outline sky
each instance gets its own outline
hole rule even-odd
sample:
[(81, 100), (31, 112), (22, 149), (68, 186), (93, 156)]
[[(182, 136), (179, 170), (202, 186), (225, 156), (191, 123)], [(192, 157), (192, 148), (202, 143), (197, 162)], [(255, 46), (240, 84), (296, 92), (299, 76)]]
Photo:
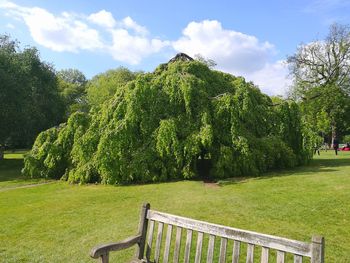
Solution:
[(285, 95), (291, 82), (285, 58), (294, 54), (299, 44), (306, 44), (326, 37), (330, 25), (334, 23), (350, 24), (350, 0), (301, 0), (243, 1), (229, 0), (206, 1), (130, 0), (126, 1), (112, 0), (87, 1), (83, 0), (68, 1), (22, 0), (0, 0), (0, 34), (7, 34), (21, 42), (21, 46), (35, 46), (40, 52), (42, 60), (53, 64), (56, 70), (71, 68), (79, 69), (89, 78), (104, 71), (122, 66), (133, 70), (152, 71), (161, 63), (165, 63), (177, 53), (183, 52), (193, 57), (198, 54), (205, 58), (214, 60), (217, 64), (216, 69), (244, 77), (249, 81), (253, 81), (263, 92), (272, 95)]

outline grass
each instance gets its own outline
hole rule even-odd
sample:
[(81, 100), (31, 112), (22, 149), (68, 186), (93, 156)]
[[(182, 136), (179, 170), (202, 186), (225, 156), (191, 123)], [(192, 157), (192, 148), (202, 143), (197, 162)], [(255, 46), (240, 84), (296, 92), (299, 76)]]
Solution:
[(28, 151), (24, 150), (12, 152), (5, 152), (4, 160), (0, 161), (0, 191), (9, 188), (21, 186), (34, 184), (46, 182), (48, 180), (40, 179), (30, 179), (26, 178), (21, 175), (21, 170), (23, 166), (23, 156)]
[[(93, 262), (88, 255), (91, 248), (97, 244), (123, 239), (136, 233), (140, 205), (147, 200), (154, 209), (216, 223), (309, 242), (313, 234), (323, 235), (326, 239), (326, 262), (349, 263), (350, 245), (350, 153), (341, 152), (337, 157), (333, 152), (323, 152), (310, 165), (288, 171), (271, 173), (259, 178), (243, 178), (221, 182), (220, 187), (209, 187), (199, 181), (189, 181), (120, 187), (96, 185), (78, 186), (61, 182), (29, 188), (7, 189), (0, 191), (0, 259), (7, 262)], [(21, 185), (19, 173), (21, 162), (13, 163), (0, 172), (1, 179), (9, 180), (13, 177)], [(116, 262), (127, 262), (134, 250), (113, 253), (112, 259)]]

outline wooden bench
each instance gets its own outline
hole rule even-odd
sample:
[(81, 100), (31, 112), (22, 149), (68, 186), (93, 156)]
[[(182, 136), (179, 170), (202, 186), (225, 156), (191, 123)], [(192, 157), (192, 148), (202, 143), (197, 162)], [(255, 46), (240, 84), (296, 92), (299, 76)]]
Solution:
[[(245, 263), (254, 263), (254, 247), (260, 247), (259, 258), (261, 263), (269, 263), (270, 250), (274, 250), (277, 263), (282, 263), (287, 262), (287, 256), (292, 259), (294, 263), (302, 263), (303, 258), (309, 258), (306, 262), (317, 263), (324, 263), (324, 238), (316, 236), (312, 237), (312, 241), (308, 243), (234, 228), (205, 222), (160, 212), (150, 209), (150, 204), (146, 204), (142, 206), (140, 218), (138, 234), (121, 242), (102, 245), (93, 248), (91, 252), (91, 257), (96, 259), (100, 258), (100, 262), (105, 263), (109, 263), (109, 252), (116, 251), (128, 248), (137, 244), (135, 259), (130, 262), (153, 262), (157, 263), (162, 261), (163, 263), (172, 262), (190, 262), (190, 257), (195, 263), (204, 262), (213, 262), (215, 245), (215, 240), (220, 238), (220, 247), (217, 243), (219, 263), (223, 263), (228, 261), (234, 263), (242, 262), (241, 256), (245, 257)], [(196, 249), (195, 254), (191, 256), (191, 248), (192, 238), (197, 231)], [(227, 259), (227, 245), (229, 240), (233, 243), (232, 254), (232, 259)], [(186, 231), (186, 236), (185, 247), (181, 250), (181, 234)], [(207, 251), (202, 252), (205, 234)], [(162, 243), (163, 231), (166, 225), (166, 229), (165, 242)], [(172, 231), (176, 232), (176, 236), (172, 238)], [(243, 247), (247, 248), (246, 252), (241, 251)], [(170, 253), (172, 253), (172, 259), (170, 259)], [(155, 231), (157, 224), (157, 231)]]

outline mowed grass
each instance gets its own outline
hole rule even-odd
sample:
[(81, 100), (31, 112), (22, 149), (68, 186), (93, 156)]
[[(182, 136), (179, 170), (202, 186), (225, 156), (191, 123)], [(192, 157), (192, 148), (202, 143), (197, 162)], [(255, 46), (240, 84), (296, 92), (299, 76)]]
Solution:
[(9, 188), (15, 187), (40, 183), (47, 182), (47, 180), (41, 179), (30, 179), (26, 178), (21, 175), (21, 170), (23, 166), (23, 157), (27, 150), (22, 150), (14, 152), (10, 151), (11, 152), (5, 152), (4, 160), (0, 161), (0, 191)]
[[(309, 242), (313, 234), (324, 235), (326, 240), (326, 262), (344, 263), (349, 262), (350, 248), (350, 152), (342, 152), (337, 156), (330, 152), (322, 152), (320, 157), (316, 156), (311, 165), (287, 171), (270, 173), (263, 177), (223, 181), (220, 187), (209, 186), (199, 181), (187, 181), (133, 186), (71, 185), (61, 182), (29, 188), (3, 189), (0, 193), (0, 262), (94, 262), (89, 256), (90, 249), (97, 244), (120, 240), (136, 233), (140, 205), (144, 202), (150, 202), (153, 209), (206, 221)], [(114, 252), (111, 262), (128, 262), (134, 250), (130, 249), (124, 252)], [(20, 163), (6, 170), (7, 176), (1, 175), (1, 178), (19, 178)], [(191, 245), (195, 247), (195, 239)]]

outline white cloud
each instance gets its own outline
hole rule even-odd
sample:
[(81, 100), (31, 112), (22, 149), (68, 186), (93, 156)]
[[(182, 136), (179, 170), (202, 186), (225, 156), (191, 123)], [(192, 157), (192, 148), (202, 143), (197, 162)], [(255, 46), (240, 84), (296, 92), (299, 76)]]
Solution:
[(7, 23), (6, 26), (6, 28), (13, 29), (15, 29), (15, 26), (13, 24), (9, 23)]
[(251, 81), (255, 84), (258, 85), (261, 90), (265, 93), (271, 95), (280, 95), (284, 96), (287, 95), (288, 89), (292, 83), (292, 80), (288, 76), (288, 67), (286, 61), (281, 60), (274, 63), (266, 63), (264, 67), (259, 70), (246, 75), (246, 79)]
[(131, 35), (127, 30), (123, 29), (112, 30), (113, 44), (110, 48), (110, 52), (115, 59), (121, 61), (127, 62), (130, 64), (138, 64), (142, 58), (147, 56), (153, 53), (157, 53), (164, 47), (169, 45), (169, 41), (164, 41), (157, 39), (149, 39), (142, 36), (135, 35)]
[(200, 22), (190, 22), (183, 31), (183, 36), (178, 40), (172, 43), (175, 50), (186, 53), (192, 56), (199, 53), (205, 57), (213, 59), (217, 62), (219, 67), (224, 70), (241, 74), (258, 70), (264, 67), (266, 60), (274, 51), (274, 47), (269, 42), (261, 42), (255, 37), (231, 30), (223, 29), (221, 23), (215, 20), (207, 20)]
[(1, 5), (0, 7), (5, 8), (12, 15), (23, 20), (27, 26), (33, 39), (39, 44), (55, 51), (65, 51), (76, 52), (80, 50), (95, 50), (103, 47), (98, 31), (91, 28), (85, 23), (76, 19), (74, 15), (64, 13), (60, 16), (56, 16), (42, 8), (34, 7), (32, 8), (22, 7), (10, 2), (5, 2), (5, 5)]
[[(78, 52), (82, 50), (87, 50), (93, 52), (107, 52), (116, 60), (132, 64), (139, 64), (143, 58), (159, 51), (166, 46), (169, 46), (170, 41), (163, 41), (159, 39), (148, 37), (148, 33), (147, 29), (136, 22), (129, 16), (118, 22), (114, 18), (110, 12), (104, 10), (88, 15), (76, 15), (68, 12), (64, 12), (58, 15), (53, 14), (43, 8), (35, 7), (24, 7), (8, 1), (1, 1), (0, 7), (14, 18), (24, 21), (28, 28), (34, 41), (40, 45), (55, 51), (59, 51)], [(112, 41), (108, 41), (102, 38), (108, 36), (112, 37)], [(98, 29), (94, 28), (94, 24), (100, 26)]]
[(226, 72), (242, 76), (258, 85), (265, 92), (271, 95), (284, 94), (284, 91), (290, 82), (287, 78), (287, 68), (282, 62), (278, 61), (274, 63), (270, 62), (277, 52), (273, 45), (268, 42), (261, 42), (256, 37), (231, 30), (224, 29), (219, 21), (213, 20), (206, 20), (199, 22), (190, 22), (183, 31), (183, 36), (172, 43), (173, 46), (176, 51), (186, 53), (192, 56), (199, 54), (207, 58), (212, 59), (217, 63), (217, 68)]
[(91, 14), (88, 18), (90, 21), (98, 25), (109, 28), (113, 28), (116, 24), (116, 21), (111, 13), (105, 10), (101, 10), (101, 11)]
[(135, 22), (132, 18), (128, 16), (122, 20), (122, 24), (125, 28), (134, 30), (136, 34), (146, 35), (148, 32), (146, 28), (142, 26), (141, 26)]

